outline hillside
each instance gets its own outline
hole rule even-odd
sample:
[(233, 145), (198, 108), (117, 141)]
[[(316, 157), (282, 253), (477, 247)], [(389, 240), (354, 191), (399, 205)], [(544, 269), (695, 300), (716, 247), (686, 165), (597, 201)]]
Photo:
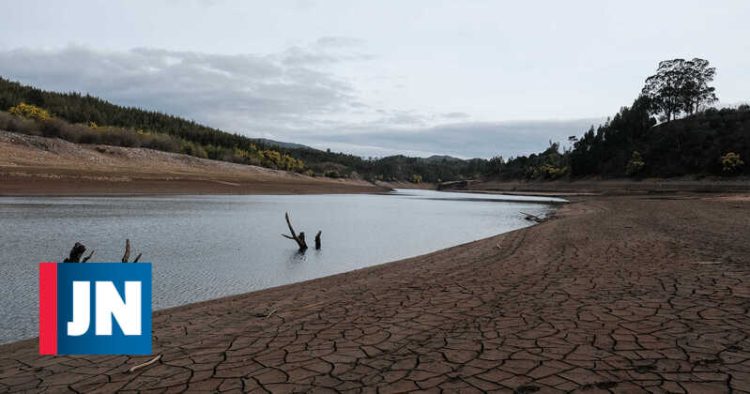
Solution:
[(320, 177), (388, 182), (433, 183), (479, 179), (490, 181), (535, 181), (595, 179), (629, 179), (691, 177), (696, 178), (707, 177), (728, 178), (750, 175), (750, 165), (745, 165), (745, 160), (750, 160), (750, 107), (692, 110), (677, 118), (660, 119), (652, 98), (641, 94), (630, 107), (624, 107), (607, 122), (570, 139), (573, 147), (561, 149), (560, 143), (551, 143), (549, 148), (537, 154), (507, 158), (465, 160), (448, 156), (421, 158), (398, 155), (374, 159), (366, 159), (353, 155), (320, 150), (292, 143), (250, 138), (242, 135), (229, 133), (178, 117), (137, 108), (119, 106), (88, 95), (48, 92), (0, 78), (0, 129), (24, 134), (57, 138), (76, 143), (150, 149), (233, 163), (251, 165)]
[(230, 133), (179, 117), (154, 111), (117, 105), (87, 94), (51, 92), (0, 78), (0, 111), (11, 111), (21, 105), (42, 110), (47, 115), (30, 119), (14, 119), (6, 113), (0, 113), (0, 129), (28, 134), (59, 138), (78, 143), (150, 148), (162, 151), (185, 154), (197, 157), (260, 166), (334, 178), (347, 178), (392, 181), (404, 181), (423, 180), (427, 182), (473, 178), (480, 175), (487, 160), (464, 161), (459, 159), (436, 160), (398, 156), (369, 160), (358, 156), (315, 149), (299, 144), (248, 137), (237, 133)]
[(538, 154), (507, 159), (498, 158), (490, 159), (484, 179), (490, 181), (509, 181), (513, 180), (534, 181), (597, 179), (621, 179), (670, 178), (688, 177), (695, 178), (711, 177), (723, 179), (750, 175), (750, 167), (744, 163), (750, 158), (750, 107), (716, 109), (712, 108), (681, 118), (658, 124), (649, 111), (649, 103), (640, 96), (631, 107), (625, 107), (605, 123), (596, 128), (592, 127), (580, 137), (572, 138), (573, 147), (561, 151), (559, 143), (552, 143), (548, 149)]
[(286, 171), (275, 170), (254, 166), (203, 159), (181, 154), (162, 152), (151, 149), (77, 144), (57, 139), (0, 131), (0, 195), (50, 195), (157, 194), (161, 193), (190, 194), (276, 194), (377, 192), (387, 190), (364, 181), (316, 178)]

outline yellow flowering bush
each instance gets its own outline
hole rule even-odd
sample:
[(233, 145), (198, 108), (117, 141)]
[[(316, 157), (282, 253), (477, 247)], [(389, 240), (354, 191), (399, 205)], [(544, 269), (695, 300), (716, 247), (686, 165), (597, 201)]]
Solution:
[(47, 111), (42, 108), (29, 104), (21, 103), (17, 105), (10, 108), (8, 112), (13, 115), (26, 118), (40, 121), (44, 121), (50, 119), (51, 117), (48, 111)]

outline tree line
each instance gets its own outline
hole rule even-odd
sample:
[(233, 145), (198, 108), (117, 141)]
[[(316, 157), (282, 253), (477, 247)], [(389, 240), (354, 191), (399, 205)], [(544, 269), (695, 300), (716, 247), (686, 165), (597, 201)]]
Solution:
[(655, 73), (645, 79), (644, 86), (632, 105), (624, 107), (604, 123), (568, 140), (571, 146), (562, 150), (560, 142), (551, 142), (548, 148), (539, 153), (505, 159), (501, 157), (465, 160), (444, 156), (421, 158), (399, 155), (375, 159), (309, 148), (275, 146), (235, 133), (230, 133), (175, 116), (137, 108), (120, 106), (89, 95), (49, 92), (0, 78), (0, 129), (61, 138), (79, 143), (142, 147), (212, 159), (248, 164), (335, 178), (356, 178), (377, 181), (436, 182), (483, 178), (514, 180), (547, 180), (589, 177), (661, 177), (718, 175), (727, 176), (750, 174), (750, 167), (743, 162), (750, 156), (750, 107), (744, 105), (734, 109), (716, 109), (709, 106), (717, 101), (715, 89), (711, 84), (717, 72), (707, 60), (695, 58), (691, 60), (675, 59), (660, 62)]

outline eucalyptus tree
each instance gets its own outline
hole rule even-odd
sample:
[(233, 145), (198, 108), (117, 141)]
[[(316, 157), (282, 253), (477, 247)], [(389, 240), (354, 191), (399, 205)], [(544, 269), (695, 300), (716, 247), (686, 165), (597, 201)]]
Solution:
[(708, 60), (697, 58), (687, 60), (678, 58), (660, 62), (656, 73), (646, 79), (642, 94), (648, 97), (652, 105), (652, 113), (659, 115), (663, 115), (666, 121), (670, 121), (683, 112), (689, 115), (698, 111), (702, 106), (710, 104), (716, 101), (715, 88), (708, 84), (713, 81), (716, 71), (715, 67), (710, 67)]

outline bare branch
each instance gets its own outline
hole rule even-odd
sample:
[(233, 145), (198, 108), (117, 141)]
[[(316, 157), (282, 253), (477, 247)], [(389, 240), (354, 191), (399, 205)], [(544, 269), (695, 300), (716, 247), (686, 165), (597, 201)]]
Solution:
[(142, 253), (139, 253), (135, 259), (134, 258), (133, 263), (137, 263), (140, 259), (142, 257)]
[(83, 258), (82, 263), (88, 262), (92, 257), (94, 254), (94, 250), (91, 250), (91, 253), (87, 256)]
[(287, 211), (285, 214), (285, 216), (286, 222), (290, 231), (292, 238), (292, 239), (297, 240), (297, 236), (290, 221), (289, 215)]
[(300, 232), (299, 234), (296, 234), (291, 223), (288, 212), (285, 215), (286, 222), (291, 233), (291, 237), (287, 236), (285, 237), (292, 239), (296, 241), (301, 252), (306, 250), (308, 247), (305, 240), (304, 232)]
[(148, 361), (137, 365), (132, 367), (127, 372), (132, 373), (137, 370), (151, 365), (155, 363), (161, 359), (162, 358), (162, 354), (160, 354)]
[(525, 215), (525, 219), (529, 221), (533, 221), (539, 223), (543, 222), (543, 219), (538, 216), (523, 212), (519, 212), (524, 215)]
[(125, 251), (123, 256), (122, 258), (122, 262), (124, 263), (128, 262), (128, 260), (130, 256), (131, 248), (129, 239), (126, 239)]

